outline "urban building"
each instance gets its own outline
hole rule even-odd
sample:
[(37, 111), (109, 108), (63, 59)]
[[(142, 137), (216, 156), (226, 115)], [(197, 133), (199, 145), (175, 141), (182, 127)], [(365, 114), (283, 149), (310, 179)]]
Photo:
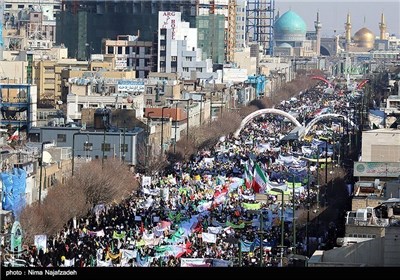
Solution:
[(197, 48), (197, 29), (189, 27), (189, 23), (181, 21), (181, 13), (177, 12), (166, 11), (159, 13), (159, 30), (158, 43), (159, 47), (158, 52), (158, 72), (165, 73), (177, 73), (180, 79), (189, 79), (191, 80), (201, 78), (206, 79), (213, 75), (212, 68), (212, 63), (211, 59), (201, 60), (202, 54), (201, 55), (202, 50)]
[(198, 34), (198, 43), (197, 47), (202, 50), (202, 60), (212, 59), (212, 63), (223, 64), (225, 60), (225, 42), (224, 44), (225, 29), (224, 25), (225, 21), (225, 17), (222, 15), (210, 14), (212, 15), (204, 15), (196, 17), (196, 26)]
[(15, 139), (20, 140), (22, 137), (22, 131), (27, 134), (32, 127), (36, 126), (37, 110), (37, 89), (36, 85), (22, 84), (14, 84), (9, 83), (5, 84), (0, 84), (0, 109), (1, 113), (0, 120), (0, 128), (9, 130), (15, 133)]
[[(247, 15), (247, 0), (237, 0), (236, 7), (236, 30), (235, 47), (235, 51), (241, 50), (247, 46), (247, 35), (246, 31)], [(235, 61), (236, 60), (235, 53), (233, 57)]]
[(104, 39), (102, 43), (103, 47), (102, 53), (110, 55), (114, 55), (117, 61), (116, 70), (134, 70), (136, 73), (136, 78), (147, 78), (149, 73), (157, 71), (156, 67), (157, 61), (156, 49), (152, 41), (140, 41), (139, 36), (129, 35), (118, 35), (116, 40)]
[(123, 129), (121, 125), (115, 130), (109, 130), (108, 127), (111, 127), (111, 122), (109, 125), (107, 116), (106, 126), (103, 125), (100, 115), (96, 115), (95, 123), (99, 125), (96, 129), (86, 130), (81, 127), (44, 127), (32, 129), (29, 135), (31, 141), (37, 141), (42, 143), (47, 141), (54, 142), (55, 147), (72, 148), (71, 155), (73, 154), (75, 158), (74, 163), (76, 162), (79, 167), (79, 160), (89, 160), (113, 158), (121, 159), (127, 164), (133, 166), (138, 165), (138, 153), (144, 149), (145, 141), (144, 129), (136, 126), (132, 129)]

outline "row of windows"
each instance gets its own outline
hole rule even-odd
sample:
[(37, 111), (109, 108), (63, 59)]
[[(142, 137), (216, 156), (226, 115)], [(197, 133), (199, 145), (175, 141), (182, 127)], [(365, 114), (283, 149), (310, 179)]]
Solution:
[[(32, 8), (32, 5), (30, 4), (25, 6), (24, 4), (18, 4), (17, 7), (18, 9), (31, 8)], [(5, 7), (5, 9), (11, 9), (13, 8), (13, 4), (6, 4)], [(55, 10), (60, 10), (61, 8), (61, 6), (59, 5), (54, 5), (53, 8)]]
[(134, 53), (137, 55), (143, 54), (148, 55), (152, 54), (151, 53), (151, 48), (147, 47), (127, 47), (117, 46), (119, 47), (111, 46), (107, 46), (107, 54), (113, 54), (115, 53), (114, 48), (116, 49), (116, 54), (129, 54)]
[(376, 235), (374, 234), (348, 234), (348, 237), (364, 238), (376, 238)]
[[(111, 144), (109, 143), (101, 143), (101, 151), (103, 151), (107, 152), (111, 151)], [(57, 134), (57, 142), (64, 143), (66, 142), (66, 134)], [(83, 148), (84, 151), (92, 151), (93, 149), (93, 143), (84, 143)], [(128, 152), (128, 144), (121, 144), (119, 145), (120, 149), (120, 152)]]

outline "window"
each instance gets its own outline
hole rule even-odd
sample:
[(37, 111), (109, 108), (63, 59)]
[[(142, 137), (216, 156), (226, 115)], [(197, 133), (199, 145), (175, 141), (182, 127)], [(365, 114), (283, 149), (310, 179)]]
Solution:
[(145, 93), (149, 94), (152, 94), (153, 88), (149, 87), (147, 87), (147, 92)]
[(201, 68), (196, 68), (196, 72), (202, 72), (203, 69)]
[(183, 67), (183, 72), (189, 72), (189, 68), (187, 67)]
[(160, 48), (160, 50), (165, 50), (166, 48), (166, 46), (165, 45), (161, 45)]
[(185, 57), (185, 60), (188, 61), (192, 61), (192, 57)]
[(54, 9), (57, 10), (58, 9), (59, 10), (61, 8), (60, 5), (54, 5)]
[(108, 46), (107, 49), (107, 54), (113, 54), (114, 52), (114, 47), (112, 46)]
[(24, 9), (24, 5), (18, 5), (18, 9)]
[(34, 17), (37, 18), (38, 18), (39, 15), (38, 14), (34, 14)]
[(177, 56), (171, 56), (171, 61), (177, 61)]
[(66, 134), (57, 134), (57, 142), (66, 142)]
[(118, 54), (122, 54), (123, 52), (122, 51), (122, 47), (118, 47)]
[(108, 152), (110, 151), (110, 145), (111, 147), (110, 143), (102, 143), (101, 146), (101, 151)]
[(12, 8), (12, 4), (6, 4), (5, 7), (7, 9), (11, 9)]
[(175, 67), (171, 67), (171, 73), (176, 73), (177, 72), (177, 68)]
[(146, 101), (146, 105), (150, 105), (151, 107), (152, 103), (152, 99), (147, 99)]
[(166, 69), (165, 71), (165, 67), (160, 67), (160, 71), (161, 73), (165, 73)]
[(123, 154), (124, 153), (128, 152), (128, 144), (121, 144), (120, 146), (120, 150)]

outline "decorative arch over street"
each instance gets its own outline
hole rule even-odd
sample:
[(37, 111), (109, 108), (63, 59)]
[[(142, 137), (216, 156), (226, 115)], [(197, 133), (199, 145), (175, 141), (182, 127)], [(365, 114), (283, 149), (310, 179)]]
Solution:
[(310, 121), (307, 125), (305, 129), (304, 136), (306, 136), (314, 125), (318, 122), (323, 119), (338, 119), (343, 118), (345, 122), (346, 122), (352, 126), (356, 129), (358, 129), (358, 128), (350, 119), (343, 115), (339, 114), (331, 113), (327, 113), (329, 114), (324, 114), (317, 116)]
[(287, 118), (298, 127), (302, 127), (302, 126), (297, 119), (288, 113), (284, 111), (277, 109), (272, 108), (268, 108), (266, 109), (261, 109), (254, 112), (245, 117), (242, 121), (240, 126), (238, 130), (235, 131), (234, 136), (237, 137), (241, 131), (249, 121), (258, 116), (264, 114), (275, 114), (283, 116)]

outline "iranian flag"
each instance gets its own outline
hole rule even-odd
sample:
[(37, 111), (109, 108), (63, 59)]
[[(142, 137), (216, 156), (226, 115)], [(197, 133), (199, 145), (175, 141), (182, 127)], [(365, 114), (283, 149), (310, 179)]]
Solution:
[(267, 187), (268, 178), (264, 172), (261, 168), (257, 162), (255, 165), (254, 174), (254, 178), (252, 186), (255, 193), (263, 193)]
[(249, 167), (247, 163), (245, 166), (244, 176), (245, 174), (245, 184), (247, 189), (250, 189), (252, 185), (253, 181), (253, 176), (251, 172), (249, 171)]

